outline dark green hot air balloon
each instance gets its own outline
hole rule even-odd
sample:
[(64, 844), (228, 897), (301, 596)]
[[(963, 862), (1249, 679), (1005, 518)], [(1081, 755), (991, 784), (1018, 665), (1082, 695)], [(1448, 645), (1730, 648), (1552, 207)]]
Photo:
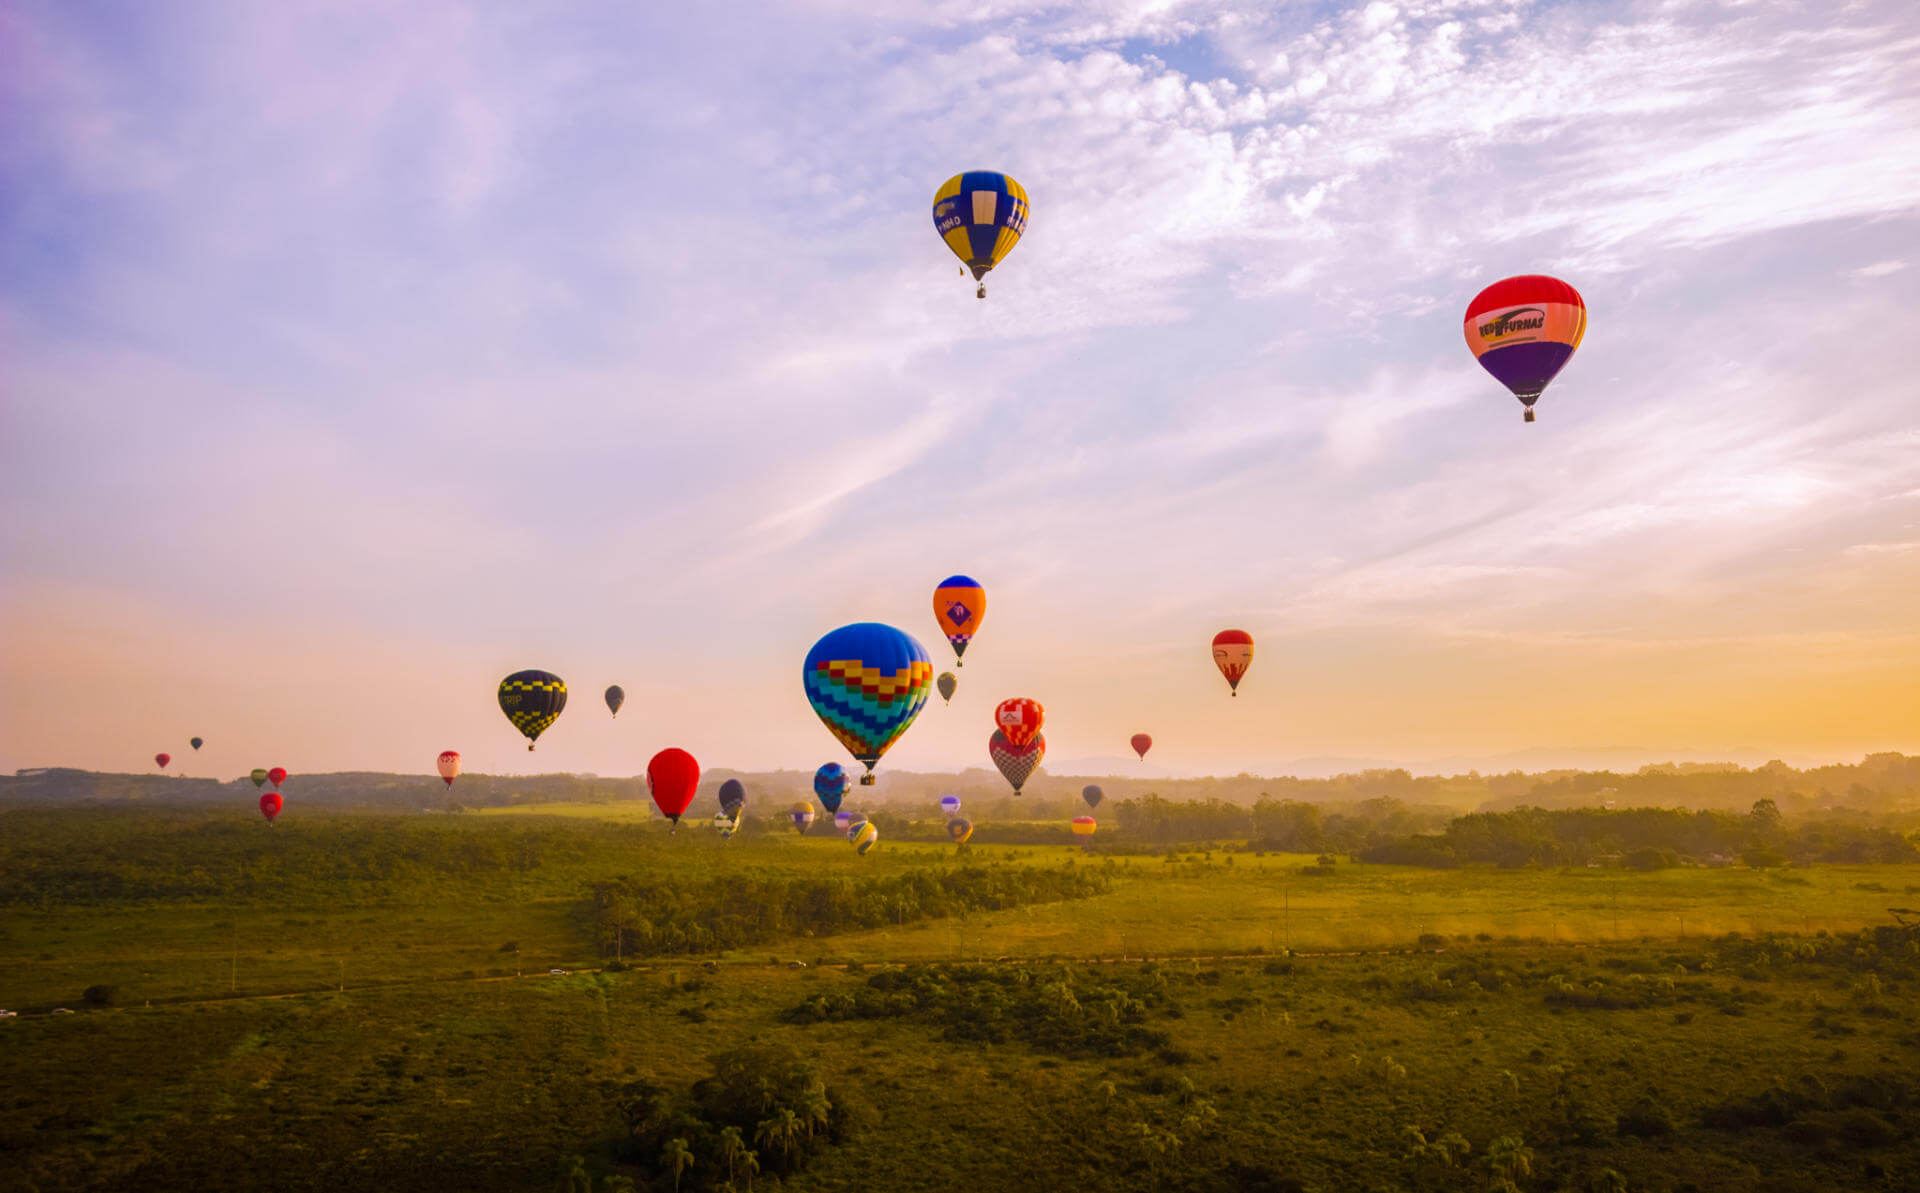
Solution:
[(197, 751), (203, 746), (203, 739), (197, 736), (190, 739), (190, 744), (191, 748)]
[(611, 714), (617, 717), (618, 712), (624, 703), (625, 695), (623, 688), (617, 684), (607, 687), (604, 698)]
[(266, 768), (260, 767), (256, 767), (250, 773), (249, 777), (253, 783), (257, 788), (262, 787), (268, 780), (268, 772)]
[(501, 681), (497, 695), (502, 711), (519, 731), (529, 739), (529, 752), (541, 734), (550, 727), (564, 709), (567, 695), (565, 682), (558, 676), (542, 670), (526, 670), (512, 674)]

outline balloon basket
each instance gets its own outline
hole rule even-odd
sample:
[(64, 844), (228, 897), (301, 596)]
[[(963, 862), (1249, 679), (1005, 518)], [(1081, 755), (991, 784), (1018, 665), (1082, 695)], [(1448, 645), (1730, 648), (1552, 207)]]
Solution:
[(859, 784), (863, 786), (874, 786), (876, 781), (875, 776), (870, 773), (860, 777)]
[(986, 296), (986, 292), (983, 284), (981, 284), (976, 291), (976, 297), (983, 300)]
[(1523, 421), (1527, 423), (1532, 423), (1536, 421), (1536, 413), (1531, 407), (1527, 407), (1524, 412)]

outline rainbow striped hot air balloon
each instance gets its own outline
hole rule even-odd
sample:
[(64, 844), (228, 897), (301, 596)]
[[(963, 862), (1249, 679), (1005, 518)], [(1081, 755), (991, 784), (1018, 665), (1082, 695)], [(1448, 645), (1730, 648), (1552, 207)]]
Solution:
[(1588, 315), (1580, 294), (1568, 283), (1546, 275), (1522, 275), (1501, 280), (1481, 291), (1467, 307), (1464, 327), (1466, 342), (1480, 364), (1524, 404), (1524, 422), (1535, 421), (1534, 404), (1581, 343)]
[(813, 709), (832, 734), (867, 770), (859, 782), (872, 786), (874, 765), (907, 729), (930, 698), (934, 673), (929, 657), (919, 642), (896, 628), (878, 623), (858, 623), (837, 628), (824, 636), (811, 648), (803, 664), (803, 689)]

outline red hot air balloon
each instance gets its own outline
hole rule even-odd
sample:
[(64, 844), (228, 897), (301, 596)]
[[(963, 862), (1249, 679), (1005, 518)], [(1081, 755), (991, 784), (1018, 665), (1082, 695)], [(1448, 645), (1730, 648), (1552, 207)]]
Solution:
[(460, 772), (461, 762), (461, 756), (457, 751), (448, 750), (443, 752), (438, 756), (437, 763), (438, 773), (446, 785), (450, 787)]
[(259, 810), (270, 826), (281, 811), (283, 806), (283, 798), (279, 793), (270, 791), (261, 795), (259, 799)]
[(1580, 294), (1566, 282), (1544, 275), (1522, 275), (1501, 280), (1481, 291), (1467, 307), (1464, 329), (1467, 344), (1479, 363), (1523, 403), (1525, 422), (1535, 422), (1534, 403), (1582, 342), (1588, 314)]
[(1243, 630), (1223, 630), (1214, 637), (1212, 645), (1212, 654), (1218, 668), (1229, 684), (1233, 695), (1237, 697), (1237, 685), (1251, 665), (1254, 650), (1252, 637)]
[(676, 833), (679, 821), (694, 799), (700, 776), (700, 766), (689, 752), (676, 748), (668, 748), (657, 753), (648, 764), (647, 775), (649, 789), (656, 806), (673, 824)]
[(1044, 708), (1039, 702), (1025, 698), (1011, 698), (1000, 703), (995, 710), (995, 722), (998, 729), (1014, 747), (1023, 747), (1028, 744), (1041, 729), (1044, 721)]
[(1151, 748), (1154, 742), (1150, 735), (1143, 733), (1132, 735), (1130, 741), (1131, 747), (1135, 750), (1140, 759), (1144, 759), (1145, 755)]
[(268, 770), (268, 779), (276, 791), (280, 785), (288, 776), (288, 772), (285, 768), (276, 766)]
[(159, 753), (154, 756), (154, 761), (159, 768), (164, 769), (169, 763), (171, 759), (169, 754), (165, 753)]
[(1012, 787), (1015, 795), (1020, 795), (1024, 784), (1043, 760), (1046, 748), (1044, 735), (1037, 734), (1023, 746), (1017, 746), (1010, 742), (1001, 731), (996, 731), (989, 739), (989, 753), (996, 766)]

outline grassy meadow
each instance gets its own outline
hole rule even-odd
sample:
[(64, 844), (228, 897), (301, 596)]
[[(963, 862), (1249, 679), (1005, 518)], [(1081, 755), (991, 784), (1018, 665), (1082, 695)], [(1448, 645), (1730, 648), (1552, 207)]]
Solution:
[[(888, 844), (861, 859), (835, 834), (745, 833), (727, 841), (691, 824), (674, 837), (616, 805), (455, 817), (307, 816), (242, 831), (201, 813), (64, 811), (0, 813), (8, 899), (0, 918), (0, 1006), (24, 1013), (0, 1024), (0, 1190), (163, 1188), (673, 1189), (661, 1144), (688, 1144), (680, 1188), (725, 1188), (723, 1057), (741, 1046), (777, 1050), (835, 1107), (798, 1141), (760, 1143), (758, 1186), (795, 1189), (1080, 1187), (1139, 1189), (1799, 1189), (1919, 1187), (1920, 938), (1889, 915), (1920, 891), (1920, 867), (1896, 865), (1661, 870), (1428, 870), (1238, 852), (1109, 857), (1063, 848)], [(717, 892), (687, 917), (724, 915), (731, 883), (792, 883), (854, 900), (916, 882), (928, 893), (881, 926), (841, 932), (827, 910), (804, 931), (721, 951), (615, 957), (592, 892), (635, 874)], [(932, 914), (940, 877), (989, 882), (956, 914)]]

